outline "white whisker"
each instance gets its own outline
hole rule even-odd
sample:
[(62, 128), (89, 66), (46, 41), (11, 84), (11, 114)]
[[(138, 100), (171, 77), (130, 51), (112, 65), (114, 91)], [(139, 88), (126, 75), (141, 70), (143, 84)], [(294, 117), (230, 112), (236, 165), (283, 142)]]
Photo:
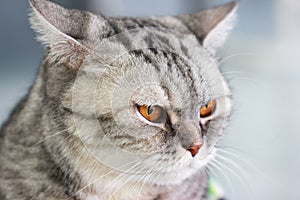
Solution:
[[(231, 147), (221, 147), (223, 148), (227, 148), (226, 150), (224, 149), (217, 148), (218, 153), (219, 152), (235, 158), (238, 159), (239, 162), (241, 162), (241, 164), (245, 164), (250, 169), (259, 174), (259, 175), (264, 177), (271, 182), (274, 182), (271, 177), (268, 177), (266, 172), (265, 172), (261, 169), (260, 169), (252, 163), (250, 159), (246, 160), (244, 155), (242, 156), (237, 155), (237, 153), (241, 153), (241, 150)], [(249, 173), (244, 172), (247, 174)], [(218, 155), (220, 155), (219, 153)]]
[(137, 194), (137, 200), (138, 200), (141, 194), (145, 184), (146, 184), (146, 181), (151, 178), (153, 174), (157, 172), (156, 170), (152, 170), (159, 164), (155, 164), (157, 165), (153, 166), (149, 174), (145, 173), (145, 175), (141, 177), (142, 178), (138, 181), (139, 183), (142, 182), (142, 184), (138, 193)]
[(31, 146), (33, 146), (37, 145), (45, 141), (54, 137), (63, 133), (72, 128), (74, 127), (70, 127), (68, 128), (67, 128), (54, 134), (47, 136), (44, 138), (40, 140), (36, 143)]
[[(224, 178), (225, 180), (229, 185), (230, 193), (233, 194), (234, 194), (234, 189), (232, 188), (234, 188), (232, 183), (231, 181), (225, 172), (216, 164), (215, 164), (213, 160), (208, 164), (210, 165), (216, 168), (217, 169), (211, 168), (208, 169), (213, 170), (214, 173), (217, 177), (220, 173)], [(215, 172), (218, 171), (219, 171), (219, 173)]]
[[(219, 65), (220, 65), (226, 61), (235, 57), (240, 56), (246, 55), (251, 56), (257, 55), (256, 54), (249, 52), (244, 52), (242, 53), (234, 54), (226, 57), (222, 59), (219, 63)], [(223, 68), (222, 66), (221, 68)]]
[[(108, 198), (109, 199), (113, 198), (114, 194), (118, 192), (123, 186), (134, 178), (136, 178), (135, 177), (134, 173), (133, 175), (123, 174), (121, 174), (115, 178), (114, 181), (111, 181), (108, 186), (110, 187), (103, 193), (104, 198), (111, 190), (114, 190), (114, 192), (112, 192)], [(133, 168), (129, 170), (143, 169), (145, 169), (140, 167), (142, 166), (139, 166), (142, 163), (138, 163), (139, 165), (133, 166)], [(126, 179), (125, 181), (120, 184), (119, 184), (124, 178)], [(106, 187), (104, 189), (108, 187), (106, 185)], [(117, 188), (114, 186), (118, 186)]]
[[(116, 171), (113, 169), (110, 170), (110, 171), (105, 174), (102, 175), (91, 182), (87, 184), (81, 188), (71, 195), (71, 196), (76, 195), (81, 192), (85, 189), (89, 187), (102, 179), (110, 174), (111, 174)], [(140, 162), (134, 161), (127, 163), (121, 166), (121, 167), (125, 167), (130, 164), (135, 163), (137, 162), (138, 163)]]
[(251, 186), (248, 182), (244, 180), (245, 178), (244, 176), (244, 178), (239, 176), (239, 174), (238, 174), (230, 168), (225, 165), (226, 164), (219, 162), (221, 161), (215, 160), (214, 161), (216, 162), (214, 163), (218, 165), (222, 168), (226, 170), (237, 178), (240, 183), (245, 187), (243, 188), (248, 188), (244, 190), (248, 193), (247, 198), (248, 196), (250, 200), (251, 199), (255, 199), (256, 198), (250, 198), (251, 197), (252, 197), (252, 191)]

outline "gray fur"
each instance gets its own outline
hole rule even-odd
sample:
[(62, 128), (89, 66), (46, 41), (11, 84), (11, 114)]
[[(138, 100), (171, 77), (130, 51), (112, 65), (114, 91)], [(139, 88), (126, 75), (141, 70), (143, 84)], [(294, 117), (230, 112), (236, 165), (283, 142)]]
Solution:
[[(66, 9), (46, 0), (29, 0), (32, 7), (30, 19), (33, 28), (38, 34), (38, 38), (47, 48), (45, 56), (36, 80), (28, 94), (19, 104), (1, 130), (0, 171), (0, 199), (172, 199), (205, 199), (207, 180), (205, 167), (211, 158), (214, 146), (221, 136), (231, 109), (229, 89), (218, 69), (216, 61), (212, 56), (219, 45), (224, 41), (226, 34), (231, 24), (227, 24), (234, 13), (235, 3), (194, 14), (171, 17), (129, 18), (108, 18), (87, 12)], [(168, 116), (167, 121), (157, 124), (150, 123), (137, 113), (136, 105), (160, 105), (165, 108)], [(210, 118), (199, 118), (199, 108), (211, 99), (216, 99), (218, 104), (214, 113)], [(193, 143), (202, 143), (203, 147), (196, 156), (192, 157), (186, 149)]]

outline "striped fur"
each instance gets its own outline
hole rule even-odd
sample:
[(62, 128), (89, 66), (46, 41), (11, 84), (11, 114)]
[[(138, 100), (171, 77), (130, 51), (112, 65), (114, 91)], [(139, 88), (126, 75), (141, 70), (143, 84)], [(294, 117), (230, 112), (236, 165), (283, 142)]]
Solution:
[[(32, 7), (30, 19), (33, 28), (38, 34), (38, 39), (46, 46), (46, 53), (35, 82), (28, 94), (19, 104), (1, 129), (0, 148), (0, 198), (5, 199), (129, 199), (204, 199), (207, 185), (207, 175), (204, 168), (211, 158), (214, 147), (222, 135), (230, 114), (230, 91), (218, 68), (217, 62), (213, 55), (218, 42), (214, 39), (214, 45), (206, 38), (218, 38), (222, 28), (217, 24), (225, 25), (234, 11), (236, 4), (232, 3), (193, 15), (185, 15), (170, 17), (131, 18), (127, 17), (113, 18), (76, 10), (69, 10), (45, 0), (29, 0)], [(159, 105), (166, 110), (167, 118), (164, 123), (150, 123), (137, 112), (137, 105)], [(199, 118), (199, 108), (212, 99), (217, 101), (216, 111), (208, 118)], [(204, 145), (194, 158), (186, 149), (194, 142), (200, 142)], [(203, 25), (194, 22), (196, 16)], [(225, 33), (231, 24), (223, 28)], [(213, 37), (215, 30), (218, 37)]]

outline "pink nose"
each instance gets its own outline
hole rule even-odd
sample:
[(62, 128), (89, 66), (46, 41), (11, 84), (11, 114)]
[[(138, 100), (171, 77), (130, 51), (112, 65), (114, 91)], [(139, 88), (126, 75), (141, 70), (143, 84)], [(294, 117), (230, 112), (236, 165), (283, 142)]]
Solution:
[(199, 150), (202, 146), (202, 144), (198, 145), (192, 145), (186, 150), (190, 151), (193, 157), (197, 154)]

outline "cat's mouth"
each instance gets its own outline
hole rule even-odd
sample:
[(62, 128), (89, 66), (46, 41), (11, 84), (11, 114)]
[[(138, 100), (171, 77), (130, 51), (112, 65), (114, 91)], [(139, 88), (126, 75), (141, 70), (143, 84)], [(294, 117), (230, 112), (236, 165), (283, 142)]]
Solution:
[(199, 169), (193, 167), (193, 166), (191, 162), (185, 166), (169, 168), (163, 168), (153, 173), (151, 173), (155, 175), (149, 179), (149, 182), (161, 185), (168, 184), (180, 184), (180, 183), (199, 171)]
[(199, 155), (192, 157), (190, 152), (185, 149), (181, 155), (173, 156), (172, 159), (166, 159), (169, 155), (164, 156), (158, 163), (157, 157), (146, 161), (141, 167), (144, 170), (133, 173), (135, 174), (129, 173), (128, 175), (132, 176), (134, 180), (140, 180), (141, 177), (144, 177), (145, 182), (152, 184), (162, 185), (173, 184), (179, 184), (183, 182), (183, 181), (197, 173), (207, 164), (207, 160), (201, 160), (200, 154), (205, 154), (198, 151)]

